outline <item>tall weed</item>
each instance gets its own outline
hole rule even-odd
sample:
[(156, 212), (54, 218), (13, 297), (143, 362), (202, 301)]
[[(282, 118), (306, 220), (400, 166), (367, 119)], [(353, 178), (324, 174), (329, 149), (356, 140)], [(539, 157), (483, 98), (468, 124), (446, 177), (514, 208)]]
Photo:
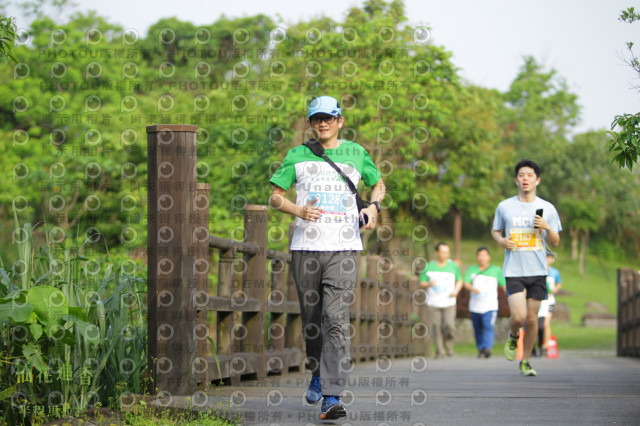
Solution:
[(117, 409), (121, 394), (126, 392), (141, 393), (143, 389), (143, 375), (147, 368), (146, 293), (146, 282), (137, 264), (130, 259), (114, 261), (107, 251), (104, 255), (94, 249), (101, 237), (93, 235), (82, 240), (79, 249), (71, 246), (62, 229), (44, 224), (47, 245), (35, 249), (32, 226), (28, 222), (21, 227), (14, 212), (15, 226), (12, 239), (17, 248), (17, 257), (11, 265), (5, 265), (0, 258), (0, 381), (3, 385), (0, 395), (0, 412), (8, 424), (21, 424), (38, 422), (80, 412), (99, 405), (109, 405)]

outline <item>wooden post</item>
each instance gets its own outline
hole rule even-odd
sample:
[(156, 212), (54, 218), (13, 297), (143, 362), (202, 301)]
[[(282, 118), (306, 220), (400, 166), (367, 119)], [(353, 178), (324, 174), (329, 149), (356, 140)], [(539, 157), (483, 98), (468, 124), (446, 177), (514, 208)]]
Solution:
[(378, 317), (377, 333), (378, 343), (377, 355), (384, 355), (389, 358), (395, 342), (395, 335), (398, 331), (392, 319), (394, 314), (395, 295), (392, 286), (395, 274), (393, 262), (392, 258), (380, 258), (379, 265), (382, 266), (382, 279), (377, 288)]
[(208, 387), (208, 368), (207, 355), (209, 344), (208, 340), (207, 317), (208, 289), (208, 274), (210, 269), (209, 258), (209, 228), (210, 184), (204, 183), (196, 183), (196, 195), (192, 201), (192, 213), (195, 219), (192, 234), (192, 242), (196, 257), (193, 267), (196, 275), (197, 291), (194, 299), (196, 314), (196, 327), (193, 333), (197, 343), (197, 357), (193, 367), (198, 373), (198, 389), (205, 391)]
[(625, 279), (626, 271), (622, 269), (618, 269), (617, 280), (617, 290), (618, 294), (617, 307), (617, 314), (618, 318), (617, 323), (617, 335), (616, 356), (624, 356), (623, 328), (624, 320), (625, 319), (622, 311), (626, 297), (627, 284)]
[(617, 348), (617, 356), (627, 356), (640, 357), (640, 273), (632, 269), (618, 269), (618, 295)]
[(167, 124), (147, 126), (148, 159), (148, 363), (152, 379), (150, 392), (164, 391), (174, 395), (192, 395), (197, 389), (197, 378), (192, 369), (192, 364), (197, 354), (196, 342), (193, 337), (196, 320), (193, 297), (197, 289), (195, 275), (193, 271), (194, 256), (190, 249), (192, 241), (191, 222), (191, 202), (196, 190), (195, 170), (197, 157), (196, 144), (197, 125)]
[[(229, 362), (234, 351), (232, 347), (233, 338), (232, 333), (234, 325), (233, 311), (219, 311), (216, 312), (215, 330), (210, 330), (211, 335), (216, 335), (216, 340), (217, 350), (215, 357), (209, 358), (214, 362), (210, 362), (210, 368), (215, 368), (213, 374), (221, 379), (224, 377), (229, 377), (231, 383), (235, 383), (239, 382), (239, 377), (230, 377), (229, 372)], [(218, 278), (217, 297), (230, 298), (234, 290), (236, 249), (233, 247), (227, 250), (220, 250), (218, 268)], [(221, 364), (221, 371), (217, 371), (218, 364)], [(215, 362), (217, 356), (218, 363)]]
[(408, 348), (407, 343), (408, 332), (407, 323), (409, 310), (407, 309), (410, 305), (405, 298), (405, 290), (403, 284), (403, 273), (398, 267), (394, 266), (392, 289), (395, 296), (393, 306), (394, 315), (393, 316), (393, 320), (395, 333), (394, 350), (393, 357), (395, 358), (404, 356), (405, 352)]
[(248, 205), (245, 209), (245, 242), (256, 244), (260, 249), (258, 253), (254, 255), (245, 254), (244, 259), (246, 263), (246, 271), (243, 275), (242, 287), (246, 298), (258, 300), (258, 312), (242, 312), (242, 323), (246, 328), (247, 332), (241, 342), (242, 351), (257, 354), (254, 369), (258, 379), (266, 376), (266, 372), (264, 356), (264, 315), (266, 303), (267, 252), (266, 248), (267, 236), (267, 205)]
[(367, 341), (370, 345), (366, 353), (368, 359), (374, 359), (377, 354), (377, 349), (379, 342), (377, 337), (378, 319), (378, 312), (379, 308), (377, 300), (377, 296), (379, 281), (379, 275), (378, 263), (380, 256), (376, 255), (367, 256), (367, 270), (368, 286), (365, 297), (367, 301)]
[(409, 277), (408, 298), (408, 302), (411, 307), (410, 312), (417, 315), (418, 319), (417, 323), (412, 320), (409, 331), (410, 335), (410, 339), (409, 356), (422, 355), (426, 352), (423, 351), (424, 345), (424, 340), (427, 336), (422, 332), (425, 330), (423, 325), (416, 326), (420, 321), (420, 314), (421, 308), (415, 305), (416, 303), (414, 296), (419, 287), (418, 281), (418, 277), (414, 275)]

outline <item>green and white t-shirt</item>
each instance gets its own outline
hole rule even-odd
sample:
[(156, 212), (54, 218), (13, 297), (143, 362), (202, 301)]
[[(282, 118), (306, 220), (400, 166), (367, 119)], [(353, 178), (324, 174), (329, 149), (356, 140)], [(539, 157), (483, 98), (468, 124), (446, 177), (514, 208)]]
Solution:
[(435, 260), (428, 263), (420, 276), (420, 281), (433, 281), (437, 285), (427, 288), (427, 305), (440, 308), (448, 307), (456, 304), (456, 298), (449, 295), (455, 291), (455, 283), (462, 278), (458, 265), (449, 259), (443, 267), (438, 266)]
[[(313, 199), (319, 199), (315, 204), (323, 210), (317, 222), (306, 221), (296, 217), (294, 233), (290, 250), (313, 251), (331, 251), (362, 250), (362, 243), (360, 238), (358, 214), (355, 197), (344, 180), (334, 168), (321, 158), (312, 153), (308, 147), (301, 145), (290, 150), (287, 154), (283, 162), (270, 179), (271, 183), (287, 190), (295, 183), (296, 205), (303, 206)], [(324, 150), (328, 157), (336, 163), (357, 187), (360, 180), (363, 179), (365, 185), (371, 187), (380, 180), (381, 175), (367, 151), (356, 143), (342, 139), (338, 148)]]
[(484, 313), (498, 310), (498, 286), (505, 286), (505, 279), (500, 267), (493, 265), (489, 265), (487, 269), (480, 271), (479, 265), (472, 265), (467, 271), (465, 275), (464, 282), (470, 284), (475, 288), (479, 290), (479, 295), (471, 291), (469, 305), (469, 311), (473, 313)]

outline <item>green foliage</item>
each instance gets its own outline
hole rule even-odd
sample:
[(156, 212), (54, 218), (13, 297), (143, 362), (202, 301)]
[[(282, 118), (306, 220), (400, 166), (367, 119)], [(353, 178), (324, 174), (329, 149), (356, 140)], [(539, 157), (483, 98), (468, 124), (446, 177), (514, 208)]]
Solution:
[(499, 115), (502, 107), (498, 96), (489, 90), (473, 87), (458, 91), (453, 100), (454, 109), (451, 119), (440, 124), (443, 135), (431, 151), (431, 155), (438, 167), (438, 172), (432, 176), (434, 182), (429, 192), (441, 194), (431, 209), (443, 213), (448, 212), (450, 208), (466, 213), (470, 217), (486, 223), (492, 215), (500, 196), (499, 187), (504, 178), (504, 169), (499, 166), (509, 158), (510, 148), (499, 149), (502, 133), (499, 127)]
[[(11, 396), (20, 391), (31, 404), (39, 404), (46, 393), (61, 392), (60, 407), (75, 411), (99, 402), (116, 407), (122, 391), (140, 392), (146, 365), (146, 327), (143, 302), (144, 282), (126, 252), (145, 246), (147, 205), (145, 125), (173, 122), (199, 125), (197, 179), (211, 184), (211, 233), (238, 240), (246, 204), (265, 204), (272, 187), (267, 182), (288, 150), (306, 140), (306, 107), (312, 98), (323, 93), (337, 97), (343, 107), (346, 124), (340, 136), (364, 145), (382, 172), (388, 193), (382, 213), (397, 240), (413, 254), (424, 251), (424, 240), (410, 239), (416, 225), (436, 224), (452, 210), (464, 213), (478, 227), (488, 224), (498, 199), (513, 195), (512, 167), (522, 157), (532, 158), (544, 167), (540, 195), (556, 204), (566, 228), (591, 233), (593, 241), (613, 241), (614, 249), (640, 252), (640, 185), (638, 173), (623, 173), (611, 167), (602, 146), (608, 145), (630, 170), (638, 155), (638, 115), (617, 116), (610, 136), (598, 131), (569, 137), (580, 115), (576, 96), (558, 74), (528, 56), (506, 94), (462, 82), (450, 51), (429, 41), (430, 27), (409, 20), (402, 1), (367, 0), (338, 21), (323, 17), (286, 25), (263, 15), (232, 19), (222, 17), (203, 27), (169, 17), (153, 24), (146, 35), (136, 35), (92, 12), (71, 14), (65, 21), (48, 12), (52, 6), (59, 14), (70, 5), (67, 0), (36, 0), (28, 3), (37, 18), (30, 27), (31, 42), (15, 47), (14, 66), (0, 68), (0, 155), (0, 230), (3, 254), (16, 243), (16, 261), (0, 268), (1, 381), (0, 404), (9, 421), (23, 421), (18, 411), (8, 409)], [(286, 251), (289, 216), (270, 214), (269, 247)], [(73, 380), (60, 380), (59, 370), (70, 364)], [(79, 375), (89, 366), (94, 376), (82, 386)], [(620, 19), (632, 23), (638, 16), (631, 7)], [(28, 224), (9, 226), (17, 212)], [(56, 378), (48, 383), (37, 379), (46, 372)], [(24, 333), (24, 340), (11, 340), (17, 329)], [(17, 382), (32, 372), (36, 379)], [(587, 261), (587, 276), (596, 275)]]
[[(429, 27), (407, 23), (402, 2), (367, 1), (362, 8), (351, 8), (342, 23), (322, 18), (299, 23), (286, 28), (286, 38), (276, 44), (277, 62), (287, 73), (273, 79), (282, 82), (285, 100), (284, 115), (292, 118), (279, 127), (290, 139), (278, 146), (281, 159), (287, 149), (299, 144), (310, 136), (304, 132), (307, 106), (313, 97), (323, 94), (335, 96), (342, 106), (345, 123), (340, 136), (358, 143), (365, 147), (381, 170), (387, 189), (383, 215), (398, 237), (410, 237), (415, 222), (424, 222), (429, 217), (438, 217), (448, 210), (449, 199), (440, 200), (438, 165), (444, 162), (455, 163), (453, 148), (438, 153), (437, 147), (448, 143), (443, 129), (455, 129), (456, 98), (464, 91), (449, 53), (445, 48), (429, 43)], [(364, 199), (369, 195), (362, 188)]]
[(74, 252), (63, 244), (50, 241), (43, 247), (34, 247), (30, 224), (25, 224), (17, 234), (23, 236), (16, 241), (18, 256), (9, 269), (0, 268), (0, 380), (6, 389), (0, 395), (0, 408), (6, 422), (23, 424), (83, 411), (94, 406), (118, 400), (117, 390), (141, 393), (142, 389), (142, 374), (147, 364), (145, 305), (142, 295), (146, 290), (145, 282), (133, 260), (123, 261), (118, 265), (82, 255), (90, 249), (91, 242), (86, 240), (79, 251)]
[(14, 48), (17, 29), (14, 18), (0, 15), (0, 60), (6, 66), (11, 59), (14, 62), (18, 62), (18, 59), (14, 53)]
[[(632, 170), (640, 155), (639, 134), (640, 136), (640, 113), (633, 114), (625, 113), (615, 117), (611, 126), (611, 134), (613, 139), (608, 145), (609, 151), (615, 153), (613, 160), (621, 168), (626, 168)], [(629, 42), (625, 43), (630, 57), (624, 60), (640, 78), (640, 61), (633, 51), (634, 42)], [(630, 7), (620, 13), (619, 20), (630, 24), (640, 20), (640, 13), (636, 12), (634, 7)], [(636, 89), (640, 89), (639, 85)]]
[(71, 0), (28, 0), (26, 1), (22, 1), (19, 5), (25, 12), (27, 15), (34, 16), (38, 18), (43, 18), (53, 9), (58, 16), (64, 11), (79, 5)]
[[(59, 227), (69, 237), (79, 230), (87, 235), (99, 232), (111, 246), (132, 250), (143, 245), (146, 237), (146, 150), (144, 125), (165, 122), (187, 122), (198, 125), (199, 179), (211, 183), (218, 202), (212, 204), (212, 231), (227, 236), (228, 229), (236, 226), (246, 203), (266, 203), (270, 188), (265, 179), (279, 154), (268, 141), (272, 124), (262, 119), (270, 108), (271, 86), (254, 91), (249, 83), (261, 80), (262, 66), (273, 24), (269, 18), (262, 16), (232, 20), (222, 18), (211, 25), (197, 28), (191, 24), (173, 19), (162, 20), (151, 27), (146, 38), (140, 39), (91, 12), (73, 14), (68, 22), (60, 24), (45, 16), (32, 22), (33, 46), (18, 46), (23, 63), (12, 70), (23, 78), (12, 78), (11, 69), (0, 74), (0, 136), (14, 142), (0, 146), (1, 162), (13, 178), (0, 180), (0, 204), (7, 205), (14, 203), (36, 223), (43, 219)], [(241, 103), (239, 111), (228, 106), (233, 102)]]
[(554, 265), (561, 272), (562, 282), (562, 289), (572, 293), (567, 295), (563, 294), (556, 295), (556, 301), (567, 305), (570, 311), (571, 324), (581, 325), (583, 316), (587, 311), (585, 305), (590, 302), (599, 302), (605, 304), (611, 314), (617, 314), (617, 294), (616, 287), (617, 267), (631, 267), (634, 262), (618, 257), (609, 261), (594, 255), (587, 256), (584, 276), (578, 274), (578, 261), (571, 260), (568, 251), (562, 251)]
[[(375, 0), (351, 9), (341, 22), (322, 17), (285, 26), (264, 15), (233, 19), (224, 17), (201, 27), (169, 17), (152, 25), (145, 36), (137, 36), (91, 12), (71, 14), (67, 22), (59, 22), (42, 13), (31, 25), (32, 43), (16, 47), (23, 65), (0, 71), (0, 137), (11, 142), (0, 145), (0, 164), (10, 178), (0, 180), (0, 206), (12, 206), (32, 223), (49, 222), (68, 240), (100, 234), (116, 252), (133, 251), (146, 244), (146, 151), (143, 125), (170, 122), (198, 124), (198, 181), (210, 182), (215, 203), (211, 203), (211, 232), (222, 237), (241, 238), (235, 230), (241, 225), (246, 204), (265, 204), (271, 190), (268, 179), (289, 149), (306, 139), (306, 107), (313, 96), (327, 93), (340, 99), (347, 122), (340, 136), (364, 145), (382, 171), (388, 192), (382, 216), (397, 237), (410, 237), (416, 224), (432, 222), (454, 210), (479, 223), (488, 223), (498, 200), (513, 193), (509, 175), (513, 163), (526, 155), (542, 164), (549, 182), (560, 182), (570, 175), (559, 165), (567, 152), (568, 135), (578, 116), (577, 99), (554, 70), (546, 70), (529, 56), (507, 93), (464, 85), (451, 61), (451, 52), (429, 41), (430, 28), (409, 22), (402, 2)], [(270, 219), (270, 247), (286, 250), (286, 233), (291, 217), (275, 214)], [(34, 9), (67, 9), (68, 3), (42, 1), (33, 4)], [(541, 185), (542, 194), (553, 202), (561, 197), (550, 186)], [(11, 210), (0, 208), (0, 224), (6, 230)]]
[(620, 21), (628, 23), (632, 23), (638, 20), (640, 20), (640, 13), (636, 12), (634, 7), (630, 7), (625, 10), (621, 11), (621, 13), (619, 19)]
[(194, 414), (177, 414), (168, 410), (159, 411), (159, 410), (154, 411), (146, 406), (127, 412), (124, 417), (127, 424), (133, 426), (153, 426), (159, 424), (168, 424), (186, 426), (223, 426), (241, 424), (238, 422), (230, 422), (220, 418), (215, 413), (201, 412)]
[(601, 352), (612, 357), (615, 353), (617, 338), (617, 329), (613, 327), (606, 328), (595, 328), (572, 324), (554, 324), (552, 327), (552, 333), (557, 337), (560, 353), (564, 350), (585, 351)]
[[(640, 75), (640, 61), (633, 51), (634, 42), (626, 42), (626, 46), (630, 56), (629, 59), (626, 60), (628, 65), (636, 72), (636, 74)], [(640, 20), (640, 13), (636, 12), (634, 7), (630, 7), (625, 10), (621, 11), (619, 19), (622, 22), (628, 23), (630, 24)]]
[(613, 160), (621, 168), (627, 168), (632, 171), (634, 165), (640, 156), (640, 113), (635, 114), (625, 114), (616, 116), (612, 124), (610, 133), (613, 138), (608, 144), (609, 151), (615, 153)]
[(545, 70), (533, 57), (525, 57), (523, 65), (507, 92), (502, 95), (506, 108), (502, 111), (501, 126), (503, 130), (503, 146), (513, 148), (507, 161), (503, 163), (503, 167), (508, 167), (507, 179), (502, 182), (500, 191), (504, 194), (513, 193), (513, 166), (522, 158), (532, 159), (542, 167), (542, 184), (538, 190), (538, 194), (553, 203), (559, 199), (555, 189), (567, 176), (564, 172), (564, 167), (554, 165), (567, 160), (566, 151), (569, 142), (568, 137), (571, 127), (577, 123), (579, 108), (577, 104), (577, 96), (569, 91), (563, 79), (553, 70)]
[(606, 205), (613, 200), (608, 200), (609, 187), (618, 171), (606, 162), (606, 156), (602, 148), (603, 141), (609, 139), (604, 132), (590, 132), (575, 136), (573, 141), (562, 146), (562, 154), (548, 163), (550, 177), (544, 177), (545, 181), (553, 182), (551, 198), (555, 200), (564, 220), (565, 227), (574, 227), (580, 230), (589, 230), (594, 231), (600, 228), (605, 220), (607, 213)]
[[(522, 158), (531, 158), (542, 167), (542, 182), (537, 192), (539, 196), (551, 202), (557, 207), (563, 223), (563, 240), (570, 240), (575, 249), (572, 254), (577, 260), (579, 247), (583, 270), (590, 237), (594, 234), (606, 234), (628, 242), (630, 250), (635, 246), (640, 229), (637, 225), (637, 208), (633, 208), (633, 199), (638, 197), (638, 188), (634, 185), (635, 177), (624, 178), (620, 172), (610, 165), (603, 146), (616, 143), (604, 131), (581, 133), (569, 139), (570, 129), (576, 124), (579, 112), (576, 95), (569, 91), (566, 84), (554, 70), (547, 71), (532, 58), (525, 58), (525, 64), (504, 97), (507, 107), (503, 118), (504, 140), (507, 146), (514, 146), (514, 151), (509, 162), (509, 175), (513, 176), (512, 165)], [(503, 194), (513, 192), (512, 179), (504, 179), (502, 187)], [(624, 201), (626, 213), (620, 212), (620, 205)]]
[(566, 83), (554, 70), (547, 71), (532, 57), (524, 57), (524, 64), (508, 90), (503, 96), (508, 109), (505, 116), (505, 140), (516, 149), (515, 154), (516, 161), (523, 157), (530, 158), (550, 157), (554, 155), (553, 149), (558, 144), (566, 141), (570, 128), (578, 123), (579, 109), (576, 95), (570, 92)]
[[(552, 334), (556, 336), (561, 356), (566, 351), (580, 351), (587, 356), (615, 356), (616, 340), (617, 328), (588, 328), (581, 325), (566, 323), (552, 322)], [(470, 342), (466, 343), (456, 343), (455, 350), (457, 355), (473, 355), (477, 354), (477, 348), (475, 342)], [(496, 335), (494, 350), (500, 350), (506, 339), (506, 335)]]

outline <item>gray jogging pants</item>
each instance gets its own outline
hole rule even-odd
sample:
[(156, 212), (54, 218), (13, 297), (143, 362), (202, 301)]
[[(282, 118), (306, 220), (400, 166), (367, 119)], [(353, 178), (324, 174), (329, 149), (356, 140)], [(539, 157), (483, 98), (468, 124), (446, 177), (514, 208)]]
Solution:
[(353, 300), (353, 292), (356, 281), (356, 251), (292, 251), (292, 268), (299, 299), (303, 331), (309, 368), (315, 376), (321, 376), (322, 395), (340, 395), (345, 387), (351, 369), (350, 360), (350, 338), (349, 307)]

